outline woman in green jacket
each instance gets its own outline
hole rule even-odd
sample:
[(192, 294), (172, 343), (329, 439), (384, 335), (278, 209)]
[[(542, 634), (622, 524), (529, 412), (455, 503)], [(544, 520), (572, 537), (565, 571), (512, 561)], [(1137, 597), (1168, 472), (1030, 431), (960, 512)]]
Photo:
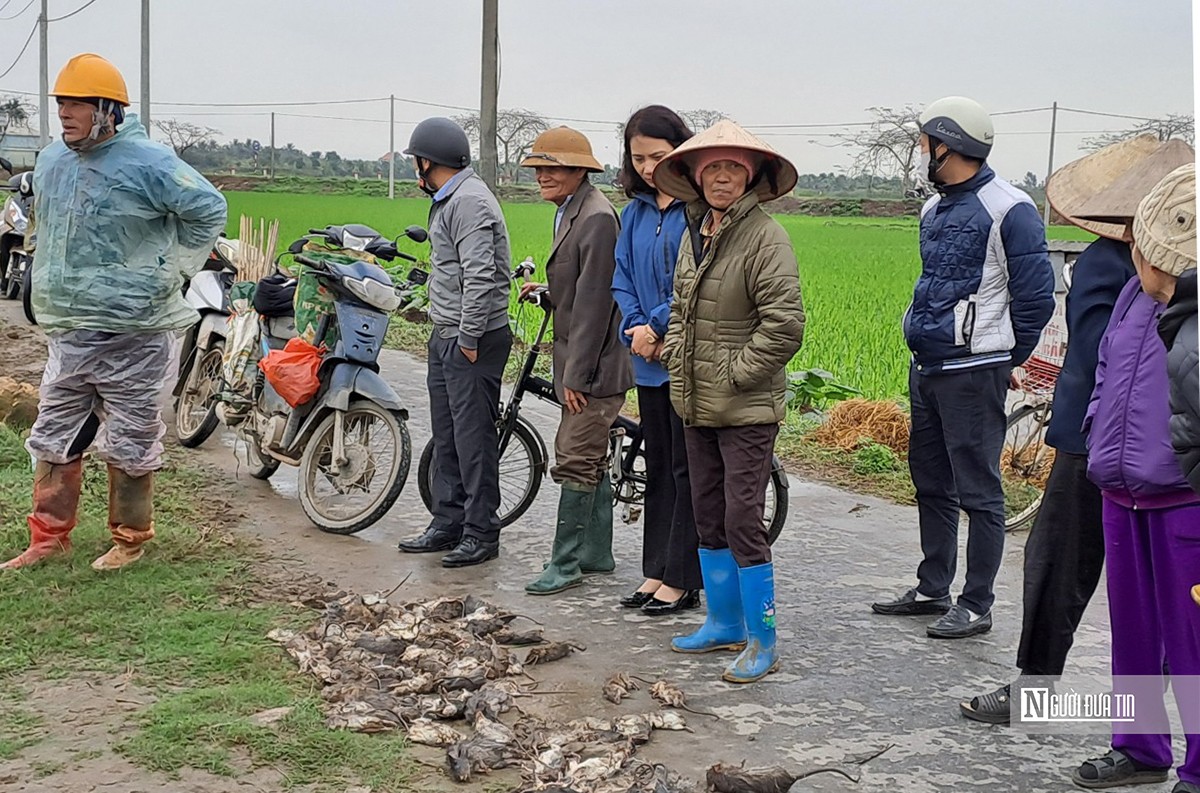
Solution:
[(730, 649), (743, 650), (722, 676), (730, 682), (754, 682), (777, 668), (773, 568), (763, 513), (775, 438), (785, 411), (786, 365), (801, 346), (804, 318), (795, 253), (786, 232), (759, 205), (789, 192), (797, 181), (795, 166), (735, 123), (724, 120), (678, 147), (653, 172), (656, 187), (687, 202), (688, 228), (680, 249), (668, 330), (661, 356), (669, 371), (673, 406), (683, 420), (708, 613), (698, 632), (672, 640), (674, 651), (696, 653)]

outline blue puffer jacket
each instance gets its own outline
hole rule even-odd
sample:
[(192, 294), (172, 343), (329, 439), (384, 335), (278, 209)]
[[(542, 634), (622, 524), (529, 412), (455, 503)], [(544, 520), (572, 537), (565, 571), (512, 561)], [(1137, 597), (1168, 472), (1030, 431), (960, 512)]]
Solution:
[(1033, 351), (1054, 309), (1054, 278), (1047, 251), (1044, 226), (1030, 197), (998, 177), (986, 164), (975, 177), (961, 184), (944, 187), (941, 194), (930, 199), (922, 210), (920, 226), (921, 274), (915, 286), (913, 302), (905, 316), (904, 333), (918, 372), (925, 375), (1023, 363)]
[[(621, 311), (620, 339), (628, 348), (632, 339), (624, 331), (636, 326), (648, 324), (660, 338), (665, 337), (669, 318), (675, 268), (681, 241), (686, 228), (685, 202), (675, 201), (664, 210), (658, 208), (655, 195), (638, 193), (622, 212), (621, 230), (616, 249), (616, 266), (613, 279), (612, 294)], [(649, 362), (634, 354), (632, 361), (637, 385), (654, 387), (664, 385), (669, 379), (666, 369), (659, 362)]]

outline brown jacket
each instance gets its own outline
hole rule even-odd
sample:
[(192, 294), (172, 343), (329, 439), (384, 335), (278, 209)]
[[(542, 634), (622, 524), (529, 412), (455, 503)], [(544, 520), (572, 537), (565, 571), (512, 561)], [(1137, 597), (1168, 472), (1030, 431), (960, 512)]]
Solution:
[(611, 294), (619, 220), (615, 208), (601, 192), (585, 181), (571, 199), (564, 212), (546, 268), (551, 302), (554, 308), (553, 370), (556, 395), (563, 400), (563, 386), (599, 397), (620, 395), (633, 388), (634, 382), (629, 352), (619, 339), (620, 313)]
[(801, 345), (805, 320), (794, 250), (786, 231), (758, 205), (758, 197), (750, 192), (731, 207), (719, 225), (706, 252), (697, 260), (692, 248), (708, 208), (701, 200), (687, 205), (688, 230), (681, 245), (674, 283), (674, 297), (662, 358), (669, 370), (673, 406), (687, 426), (722, 427), (776, 423), (785, 415), (786, 366)]

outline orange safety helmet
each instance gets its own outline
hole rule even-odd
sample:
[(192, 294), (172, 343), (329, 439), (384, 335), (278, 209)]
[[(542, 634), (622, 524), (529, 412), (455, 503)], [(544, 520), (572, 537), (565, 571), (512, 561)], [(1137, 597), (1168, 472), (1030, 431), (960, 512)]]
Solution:
[(59, 73), (51, 95), (57, 97), (84, 99), (98, 98), (111, 100), (123, 106), (129, 106), (130, 102), (124, 78), (118, 69), (110, 62), (101, 56), (90, 53), (82, 53), (71, 58)]

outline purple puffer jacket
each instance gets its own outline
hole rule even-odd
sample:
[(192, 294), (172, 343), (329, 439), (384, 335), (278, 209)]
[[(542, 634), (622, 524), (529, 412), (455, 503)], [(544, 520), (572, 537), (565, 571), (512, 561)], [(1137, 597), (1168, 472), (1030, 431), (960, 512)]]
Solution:
[(1169, 428), (1170, 412), (1166, 349), (1157, 333), (1158, 318), (1166, 308), (1142, 291), (1136, 277), (1122, 289), (1100, 345), (1096, 382), (1083, 425), (1088, 447), (1088, 477), (1110, 499), (1133, 509), (1167, 508), (1200, 502), (1183, 477), (1171, 445)]

